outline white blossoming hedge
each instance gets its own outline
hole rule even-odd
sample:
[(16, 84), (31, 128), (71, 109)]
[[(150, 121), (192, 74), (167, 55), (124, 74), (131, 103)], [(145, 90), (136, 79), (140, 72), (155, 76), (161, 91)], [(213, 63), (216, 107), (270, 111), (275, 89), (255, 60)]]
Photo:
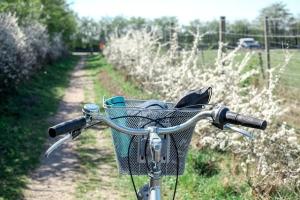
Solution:
[(50, 42), (46, 27), (37, 22), (28, 21), (24, 26), (20, 27), (18, 23), (18, 19), (12, 14), (8, 13), (0, 13), (0, 92), (6, 89), (16, 87), (20, 81), (27, 78), (44, 63), (48, 60), (54, 60), (60, 57), (65, 50), (61, 37), (59, 35), (55, 37)]
[(48, 50), (48, 58), (51, 62), (56, 60), (62, 56), (62, 55), (67, 54), (67, 50), (64, 44), (62, 39), (62, 35), (60, 34), (55, 34), (51, 41), (50, 42)]
[(37, 59), (39, 61), (43, 61), (46, 59), (49, 49), (49, 36), (47, 30), (45, 26), (37, 22), (34, 22), (34, 21), (25, 25), (22, 29), (23, 32), (26, 37), (26, 41), (28, 45), (32, 48), (33, 57)]
[(273, 68), (269, 73), (269, 84), (259, 89), (252, 85), (243, 84), (247, 79), (258, 75), (259, 71), (255, 69), (245, 72), (245, 68), (253, 53), (249, 51), (239, 63), (233, 60), (241, 50), (238, 48), (226, 54), (219, 50), (215, 65), (210, 68), (203, 68), (197, 64), (198, 54), (197, 47), (202, 36), (198, 33), (194, 33), (194, 44), (192, 49), (178, 51), (177, 36), (175, 31), (168, 51), (164, 49), (164, 44), (159, 43), (159, 37), (154, 32), (140, 31), (131, 31), (120, 37), (112, 36), (104, 53), (107, 58), (116, 68), (121, 69), (140, 83), (145, 91), (157, 93), (169, 100), (176, 100), (183, 91), (209, 86), (213, 87), (213, 94), (211, 102), (224, 104), (234, 111), (262, 118), (268, 120), (268, 129), (265, 131), (251, 130), (255, 136), (254, 140), (245, 139), (240, 135), (231, 131), (221, 131), (203, 122), (199, 123), (196, 130), (200, 137), (199, 146), (207, 146), (233, 152), (239, 160), (243, 169), (254, 192), (260, 195), (269, 195), (281, 186), (300, 187), (300, 152), (299, 137), (292, 128), (287, 128), (285, 123), (278, 125), (279, 116), (286, 110), (280, 104), (281, 100), (274, 94), (274, 90), (279, 83), (280, 74), (288, 63), (291, 56), (287, 51), (284, 65)]

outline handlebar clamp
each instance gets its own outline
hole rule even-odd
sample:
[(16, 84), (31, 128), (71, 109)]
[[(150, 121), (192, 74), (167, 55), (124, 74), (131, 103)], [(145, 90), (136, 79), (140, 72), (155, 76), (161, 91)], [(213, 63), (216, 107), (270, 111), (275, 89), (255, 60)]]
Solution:
[(212, 112), (213, 125), (222, 130), (224, 129), (224, 125), (226, 124), (225, 120), (227, 111), (229, 111), (229, 109), (228, 108), (224, 106), (221, 106), (217, 108)]

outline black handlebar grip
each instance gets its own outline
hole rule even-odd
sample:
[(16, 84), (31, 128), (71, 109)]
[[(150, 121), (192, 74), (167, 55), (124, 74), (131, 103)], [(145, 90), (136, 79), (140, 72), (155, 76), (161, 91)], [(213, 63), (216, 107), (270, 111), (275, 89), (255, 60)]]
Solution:
[(50, 137), (55, 137), (59, 135), (74, 131), (80, 129), (86, 125), (86, 121), (85, 117), (81, 117), (67, 121), (61, 123), (56, 125), (49, 128), (48, 131)]
[(244, 126), (258, 129), (265, 130), (267, 126), (267, 121), (265, 120), (258, 119), (253, 117), (247, 116), (232, 112), (228, 111), (227, 110), (225, 117), (225, 122), (228, 123), (233, 124), (240, 125)]

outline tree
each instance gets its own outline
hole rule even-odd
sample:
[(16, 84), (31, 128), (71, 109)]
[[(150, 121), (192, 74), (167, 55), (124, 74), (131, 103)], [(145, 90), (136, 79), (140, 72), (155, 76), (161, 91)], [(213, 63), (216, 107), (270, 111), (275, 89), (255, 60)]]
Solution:
[(73, 34), (75, 34), (77, 26), (75, 15), (66, 2), (66, 0), (41, 0), (41, 1), (43, 5), (43, 12), (41, 16), (42, 19), (47, 26), (50, 36), (51, 37), (57, 33), (61, 33), (64, 41), (69, 44), (71, 41)]
[(9, 12), (13, 13), (18, 17), (19, 21), (21, 24), (28, 19), (35, 20), (41, 19), (40, 18), (41, 14), (43, 10), (43, 6), (40, 0), (1, 0), (0, 3), (0, 12)]
[(141, 29), (146, 27), (147, 25), (147, 20), (141, 17), (131, 17), (128, 22), (128, 24), (130, 27), (131, 28), (135, 30), (141, 30)]
[(112, 31), (116, 32), (119, 36), (125, 33), (126, 33), (126, 32), (128, 28), (128, 20), (125, 18), (121, 16), (117, 16), (113, 18), (110, 25), (112, 30)]
[[(290, 24), (292, 21), (292, 16), (289, 10), (287, 9), (285, 4), (281, 2), (277, 2), (279, 3), (274, 3), (269, 6), (266, 7), (261, 10), (258, 19), (260, 23), (261, 27), (263, 27), (266, 15), (269, 19), (268, 24), (269, 22), (269, 28), (271, 36), (272, 35), (283, 35), (287, 30), (288, 32)], [(275, 38), (273, 39), (275, 46), (281, 46), (280, 44), (281, 42), (284, 38)], [(271, 42), (272, 44), (272, 39)]]
[[(300, 14), (297, 18), (293, 18), (291, 21), (290, 26), (290, 33), (294, 35), (300, 35)], [(299, 42), (298, 37), (296, 37), (294, 38), (289, 39), (294, 42), (291, 43), (294, 44), (294, 47), (299, 48)]]
[(237, 20), (227, 26), (227, 30), (232, 33), (234, 34), (226, 36), (229, 41), (230, 41), (230, 45), (231, 45), (235, 46), (237, 41), (241, 38), (246, 36), (243, 35), (245, 35), (256, 34), (254, 29), (252, 28), (251, 30), (251, 23), (247, 20)]
[(150, 24), (158, 29), (160, 32), (161, 41), (163, 42), (167, 42), (170, 41), (171, 32), (173, 27), (178, 26), (178, 21), (176, 17), (160, 17), (162, 18), (157, 18), (153, 20)]
[(77, 47), (85, 48), (89, 48), (92, 52), (93, 47), (98, 45), (100, 37), (101, 29), (100, 24), (95, 21), (92, 19), (86, 17), (82, 17), (84, 18), (79, 19), (79, 24), (78, 28), (77, 39), (79, 42), (79, 44), (77, 44)]
[(228, 27), (229, 31), (236, 33), (243, 34), (250, 34), (251, 32), (250, 27), (251, 25), (249, 21), (247, 20), (238, 20), (236, 21)]
[(15, 14), (18, 18), (18, 24), (22, 25), (31, 21), (37, 21), (47, 26), (47, 29), (51, 38), (57, 35), (58, 33), (61, 34), (65, 43), (70, 44), (71, 42), (72, 36), (76, 31), (76, 20), (74, 12), (70, 10), (69, 6), (65, 0), (0, 0), (0, 12), (10, 12)]
[(192, 46), (194, 39), (193, 33), (196, 33), (198, 30), (203, 33), (204, 22), (203, 24), (200, 20), (196, 19), (197, 20), (192, 20), (188, 25), (182, 26), (182, 34), (179, 35), (179, 42), (180, 46), (183, 46), (186, 50), (186, 48), (190, 48)]
[(218, 36), (219, 26), (219, 21), (217, 20), (211, 20), (213, 21), (209, 21), (204, 24), (201, 30), (204, 33), (208, 33), (202, 40), (204, 44), (208, 44), (208, 47), (211, 48), (217, 48), (218, 46), (219, 34)]

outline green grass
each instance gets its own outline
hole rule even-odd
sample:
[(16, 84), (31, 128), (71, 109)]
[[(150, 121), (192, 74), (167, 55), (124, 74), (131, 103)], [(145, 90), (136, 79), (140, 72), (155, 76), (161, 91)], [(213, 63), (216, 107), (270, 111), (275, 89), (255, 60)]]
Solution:
[(105, 59), (99, 56), (92, 56), (87, 59), (87, 64), (86, 69), (88, 70), (88, 74), (91, 76), (94, 83), (94, 90), (96, 94), (96, 99), (97, 103), (102, 103), (102, 99), (104, 95), (106, 97), (114, 95), (106, 88), (99, 84), (100, 80), (101, 81), (99, 76), (100, 72), (104, 72), (108, 75), (111, 80), (113, 85), (117, 87), (125, 93), (125, 96), (135, 98), (143, 98), (141, 99), (153, 97), (154, 95), (145, 94), (139, 87), (138, 85), (130, 81), (126, 81), (124, 76), (125, 75), (113, 69), (111, 65), (107, 63)]
[(48, 126), (47, 119), (55, 113), (59, 102), (64, 94), (64, 90), (67, 86), (68, 82), (68, 76), (78, 60), (79, 57), (71, 56), (52, 65), (45, 67), (28, 81), (21, 84), (14, 93), (5, 97), (1, 97), (0, 110), (0, 131), (1, 129), (0, 139), (0, 199), (21, 199), (22, 195), (22, 190), (26, 185), (28, 172), (36, 167), (39, 161), (39, 158), (43, 149), (43, 145), (47, 137), (46, 131)]
[[(290, 50), (290, 52), (292, 55), (292, 57), (286, 69), (283, 73), (283, 83), (288, 87), (294, 87), (298, 89), (300, 89), (300, 69), (299, 65), (300, 61), (300, 51), (298, 50)], [(271, 57), (271, 66), (282, 65), (284, 62), (284, 52), (281, 50), (273, 50), (270, 55)]]
[[(104, 163), (108, 165), (112, 165), (116, 168), (114, 157), (109, 155), (105, 154), (102, 148), (111, 148), (110, 143), (101, 144), (97, 143), (96, 134), (100, 134), (96, 131), (91, 129), (86, 132), (80, 136), (79, 142), (77, 145), (76, 150), (79, 154), (79, 159), (81, 166), (83, 176), (77, 181), (76, 186), (76, 190), (75, 197), (80, 200), (85, 199), (91, 199), (91, 196), (93, 196), (93, 199), (102, 199), (100, 194), (98, 192), (99, 187), (101, 187), (101, 175), (98, 168), (100, 164)], [(107, 133), (100, 133), (102, 134), (109, 134)], [(98, 147), (101, 145), (101, 148)]]
[[(299, 65), (300, 61), (300, 51), (298, 50), (289, 50), (289, 52), (293, 55), (286, 69), (283, 74), (282, 83), (283, 84), (288, 87), (294, 87), (300, 89), (300, 69)], [(209, 67), (213, 66), (217, 57), (217, 50), (204, 50), (203, 56), (199, 55), (199, 59), (198, 62), (204, 64), (204, 66)], [(285, 53), (282, 50), (278, 49), (274, 49), (270, 51), (271, 64), (271, 68), (276, 66), (281, 65), (284, 63), (284, 57)], [(258, 52), (257, 50), (251, 59), (250, 59), (249, 63), (250, 65), (259, 66)], [(247, 51), (245, 50), (241, 50), (238, 54), (235, 59), (236, 62), (239, 62), (244, 56)], [(266, 60), (265, 51), (260, 51), (262, 54), (263, 64), (265, 68)]]
[[(197, 151), (193, 148), (188, 155), (185, 173), (179, 179), (179, 183), (177, 193), (177, 199), (250, 199), (249, 188), (243, 181), (239, 181), (240, 174), (235, 179), (230, 170), (231, 160), (229, 155), (224, 153), (209, 150)], [(94, 199), (101, 198), (101, 187), (106, 187), (111, 188), (111, 191), (116, 191), (121, 199), (135, 199), (135, 196), (129, 175), (119, 175), (113, 153), (108, 154), (101, 156), (101, 151), (103, 154), (103, 148), (112, 152), (114, 152), (110, 131), (106, 130), (101, 133), (105, 141), (100, 144), (95, 142), (96, 138), (97, 130), (91, 130), (80, 136), (77, 150), (82, 164), (83, 174), (81, 179), (77, 181), (76, 192), (77, 199)], [(126, 96), (133, 98), (155, 98), (155, 96), (150, 96), (142, 92), (135, 83), (129, 81), (125, 81), (123, 74), (115, 70), (102, 58), (98, 56), (90, 56), (87, 61), (87, 73), (92, 79), (94, 83), (94, 91), (96, 95), (96, 101), (100, 104), (103, 95), (107, 97), (114, 96), (113, 92), (103, 86), (99, 78), (99, 74), (105, 72), (110, 78), (110, 85), (116, 85), (120, 87)], [(175, 177), (163, 177), (163, 194), (166, 199), (170, 199), (173, 193)], [(115, 169), (111, 173), (111, 182), (105, 182), (101, 179), (101, 166), (104, 163)], [(148, 181), (148, 176), (136, 177), (134, 177), (137, 187), (140, 187)]]
[[(114, 171), (112, 175), (115, 179), (124, 178), (126, 177), (117, 177), (118, 175), (117, 167), (113, 153), (102, 155), (104, 151), (103, 147), (110, 152), (114, 151), (109, 129), (107, 129), (101, 133), (104, 137), (106, 142), (105, 144), (101, 143), (102, 144), (97, 143), (95, 135), (100, 133), (96, 130), (91, 129), (80, 136), (76, 150), (79, 154), (79, 158), (84, 175), (82, 177), (76, 184), (76, 199), (101, 199), (101, 195), (99, 193), (99, 187), (102, 187), (101, 174), (99, 166), (104, 163), (112, 167)], [(101, 85), (101, 73), (105, 73), (105, 76), (108, 76), (111, 81), (107, 83), (111, 86), (120, 87), (117, 89), (124, 92), (128, 97), (137, 98), (150, 98), (150, 95), (147, 95), (142, 92), (137, 85), (130, 82), (126, 82), (123, 74), (113, 70), (112, 66), (107, 63), (105, 59), (99, 56), (88, 56), (86, 63), (86, 74), (90, 77), (93, 82), (93, 91), (95, 94), (95, 103), (102, 104), (102, 98), (113, 96), (113, 92)], [(119, 190), (115, 184), (117, 181), (110, 183), (110, 187)], [(87, 91), (86, 96), (87, 100), (90, 94)], [(124, 197), (121, 191), (120, 196)]]
[[(231, 165), (232, 161), (228, 154), (207, 149), (204, 149), (200, 151), (195, 149), (190, 149), (186, 163), (186, 168), (185, 172), (179, 179), (179, 185), (177, 195), (178, 199), (251, 199), (250, 192), (249, 194), (250, 188), (246, 184), (241, 178), (241, 175), (237, 174), (233, 175), (231, 171)], [(168, 180), (168, 185), (170, 190), (172, 190), (174, 183), (174, 177), (172, 180)]]
[[(179, 177), (176, 196), (176, 199), (201, 199), (205, 200), (216, 199), (251, 199), (251, 195), (249, 186), (244, 181), (240, 179), (242, 176), (237, 174), (233, 176), (231, 172), (231, 160), (228, 154), (218, 152), (211, 150), (204, 150), (200, 151), (195, 149), (190, 149), (187, 158), (185, 171), (183, 175)], [(162, 177), (163, 199), (172, 199), (175, 183), (175, 176)], [(130, 190), (123, 190), (132, 184), (128, 176), (121, 176), (115, 184), (117, 189), (122, 190), (126, 199), (135, 199), (133, 188)], [(133, 177), (138, 188), (148, 182), (148, 177), (145, 176), (141, 177)]]

